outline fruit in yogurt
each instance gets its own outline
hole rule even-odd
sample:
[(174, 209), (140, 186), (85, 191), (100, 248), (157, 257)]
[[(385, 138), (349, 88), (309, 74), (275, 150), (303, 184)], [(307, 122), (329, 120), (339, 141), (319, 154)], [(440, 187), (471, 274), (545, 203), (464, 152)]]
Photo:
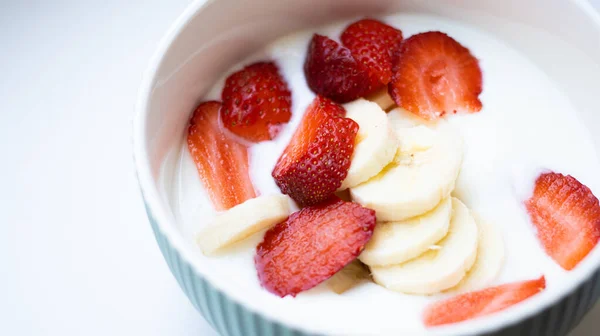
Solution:
[[(307, 83), (313, 92), (331, 99), (339, 103), (345, 103), (373, 94), (386, 85), (390, 80), (394, 56), (399, 47), (403, 37), (400, 30), (373, 19), (362, 19), (348, 26), (341, 35), (341, 44), (325, 36), (315, 34), (310, 42), (304, 66), (304, 70)], [(381, 100), (388, 105), (389, 100)]]
[(373, 278), (375, 282), (391, 290), (405, 293), (420, 294), (434, 294), (456, 286), (464, 277), (466, 273), (473, 265), (477, 257), (478, 235), (477, 225), (469, 210), (459, 199), (452, 198), (452, 218), (447, 236), (437, 244), (436, 248), (432, 249), (417, 257), (401, 264), (389, 266), (380, 266), (370, 267)]
[(420, 216), (402, 221), (392, 222), (384, 222), (377, 225), (372, 238), (366, 246), (364, 251), (359, 257), (362, 262), (370, 266), (385, 266), (403, 263), (420, 255), (428, 251), (446, 236), (450, 227), (450, 223), (452, 215), (452, 199), (448, 197), (432, 210)]
[(414, 35), (403, 41), (394, 64), (391, 80), (389, 84), (389, 93), (397, 105), (428, 120), (438, 119), (448, 113), (454, 113), (458, 111), (471, 112), (478, 112), (483, 107), (479, 97), (482, 91), (482, 73), (477, 60), (468, 49), (449, 36), (441, 32), (432, 31)]
[(366, 66), (372, 74), (376, 76), (382, 85), (388, 84), (391, 78), (392, 70), (392, 60), (394, 55), (399, 48), (403, 37), (402, 32), (395, 28), (373, 19), (363, 19), (349, 25), (344, 31), (341, 36), (341, 40), (344, 46), (348, 48), (356, 60)]
[(455, 323), (501, 311), (533, 296), (544, 290), (546, 286), (545, 278), (543, 276), (538, 279), (520, 282), (511, 283), (485, 289), (478, 291), (461, 294), (443, 301), (435, 302), (427, 307), (423, 315), (423, 321), (426, 326), (436, 326)]
[(387, 114), (395, 128), (395, 132), (399, 141), (399, 149), (393, 161), (384, 170), (374, 177), (363, 183), (350, 189), (353, 200), (366, 207), (376, 210), (378, 221), (402, 221), (425, 213), (433, 209), (444, 199), (448, 197), (453, 189), (461, 167), (463, 154), (463, 144), (462, 137), (453, 129), (446, 125), (431, 126), (424, 124), (408, 124), (409, 119), (403, 118), (399, 112), (395, 110)]
[(228, 130), (244, 139), (253, 142), (258, 142), (273, 139), (278, 133), (281, 127), (291, 119), (291, 93), (286, 83), (274, 62), (259, 62), (247, 66), (243, 69), (232, 74), (226, 79), (222, 94), (223, 106), (221, 112), (222, 123)]
[(256, 250), (255, 263), (261, 285), (266, 289), (281, 297), (289, 295), (293, 296), (311, 288), (328, 279), (356, 259), (372, 235), (376, 223), (374, 211), (363, 207), (358, 204), (343, 201), (334, 197), (329, 200), (318, 205), (307, 207), (293, 214), (286, 220), (267, 231), (262, 242), (258, 246)]
[(478, 228), (478, 245), (477, 258), (473, 266), (466, 275), (464, 279), (455, 287), (449, 290), (452, 292), (464, 292), (482, 289), (486, 287), (496, 279), (504, 264), (505, 253), (504, 248), (504, 243), (501, 232), (490, 222), (478, 215), (472, 213)]
[(316, 94), (321, 95), (339, 103), (344, 103), (352, 101), (358, 98), (363, 97), (376, 90), (380, 85), (378, 78), (370, 74), (368, 68), (354, 58), (350, 50), (337, 42), (325, 36), (315, 34), (310, 42), (304, 66), (304, 71), (308, 86)]
[(359, 126), (350, 166), (346, 177), (342, 183), (340, 189), (346, 189), (357, 185), (366, 181), (376, 175), (393, 160), (398, 148), (398, 141), (387, 115), (376, 103), (370, 102), (361, 98), (353, 102), (344, 105), (346, 112), (346, 117), (355, 121)]
[(333, 291), (337, 294), (342, 294), (347, 291), (353, 288), (362, 282), (370, 279), (369, 271), (367, 267), (359, 261), (355, 260), (346, 266), (341, 270), (327, 280), (327, 286)]
[(383, 88), (365, 97), (366, 100), (373, 102), (380, 106), (381, 109), (385, 111), (389, 111), (396, 107), (395, 103), (388, 93), (387, 87)]
[(222, 129), (219, 124), (219, 111), (221, 107), (221, 102), (209, 101), (199, 105), (194, 112), (189, 124), (187, 140), (188, 148), (200, 176), (202, 182), (210, 198), (213, 205), (217, 211), (226, 210), (257, 196), (248, 172), (249, 166), (247, 147), (237, 142)]
[(286, 219), (290, 213), (290, 206), (289, 197), (281, 194), (260, 196), (248, 200), (222, 213), (218, 213), (211, 224), (199, 232), (196, 236), (196, 241), (205, 255), (210, 255), (225, 247), (229, 246), (246, 238), (258, 232), (271, 227), (276, 224)]
[(288, 195), (301, 205), (314, 205), (329, 199), (338, 189), (347, 176), (355, 146), (355, 141), (359, 126), (355, 121), (344, 117), (345, 111), (343, 107), (324, 97), (317, 96), (308, 108), (290, 142), (278, 160), (272, 173), (273, 178), (282, 192)]
[(571, 270), (579, 264), (597, 244), (600, 239), (600, 207), (598, 199), (594, 196), (590, 189), (571, 176), (553, 172), (542, 173), (536, 180), (533, 195), (524, 203), (533, 223), (537, 230), (537, 235), (547, 254), (551, 257), (562, 267), (567, 270)]

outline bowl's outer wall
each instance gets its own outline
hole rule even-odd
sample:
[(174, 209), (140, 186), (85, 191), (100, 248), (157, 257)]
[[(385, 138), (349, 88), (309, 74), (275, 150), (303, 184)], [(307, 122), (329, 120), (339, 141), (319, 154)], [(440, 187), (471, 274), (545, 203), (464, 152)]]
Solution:
[[(462, 20), (487, 28), (497, 35), (508, 40), (549, 74), (571, 98), (586, 123), (600, 126), (600, 116), (597, 112), (597, 97), (589, 95), (589, 87), (597, 87), (596, 79), (600, 76), (600, 66), (596, 60), (600, 59), (600, 43), (590, 43), (597, 40), (597, 25), (586, 19), (570, 1), (558, 0), (504, 1), (488, 0), (474, 1), (464, 0), (419, 2), (410, 0), (347, 0), (343, 1), (331, 0), (280, 1), (252, 0), (252, 6), (271, 4), (279, 7), (279, 11), (294, 11), (294, 16), (280, 15), (278, 21), (254, 20), (257, 26), (243, 25), (243, 29), (233, 30), (229, 29), (236, 20), (231, 16), (224, 20), (219, 15), (226, 7), (238, 12), (240, 18), (252, 19), (241, 5), (251, 3), (232, 0), (211, 1), (202, 11), (202, 15), (195, 14), (172, 42), (153, 78), (153, 92), (149, 99), (144, 139), (152, 177), (157, 181), (167, 152), (179, 143), (190, 111), (202, 94), (222, 71), (245, 53), (263, 44), (281, 33), (269, 25), (285, 25), (291, 30), (314, 23), (322, 22), (333, 14), (345, 16), (399, 10), (421, 10)], [(309, 335), (254, 313), (235, 302), (200, 276), (163, 233), (165, 226), (175, 225), (164, 221), (159, 224), (149, 204), (155, 204), (155, 195), (144, 195), (148, 216), (162, 253), (177, 281), (192, 303), (221, 335), (232, 336)], [(554, 305), (529, 318), (487, 335), (566, 335), (591, 308), (600, 295), (600, 271), (596, 270), (594, 274), (572, 292)], [(494, 23), (494, 18), (472, 14), (484, 9), (501, 17), (512, 17), (513, 23)], [(228, 47), (234, 42), (248, 50), (231, 51)], [(545, 27), (542, 31), (529, 30), (523, 22), (528, 22), (537, 27)], [(223, 31), (227, 39), (214, 39), (214, 31)], [(567, 45), (562, 41), (567, 41), (579, 47), (585, 56)], [(443, 9), (443, 3), (452, 3), (456, 11)], [(286, 7), (305, 6), (304, 12)], [(540, 13), (540, 9), (553, 11), (553, 15)], [(213, 41), (198, 48), (199, 41)], [(600, 136), (594, 136), (595, 143), (600, 147)], [(315, 11), (309, 9), (318, 6), (327, 10)], [(560, 17), (562, 24), (556, 25), (554, 17)], [(249, 33), (249, 31), (262, 31), (265, 35)], [(202, 29), (207, 25), (215, 30)], [(536, 48), (541, 44), (546, 48)]]
[[(150, 209), (146, 205), (146, 211), (160, 249), (172, 273), (177, 280), (180, 286), (194, 306), (221, 335), (228, 336), (310, 336), (304, 332), (292, 329), (254, 313), (241, 306), (213, 287), (193, 270), (192, 266), (182, 259), (178, 251), (172, 247), (166, 238), (160, 231)], [(577, 325), (597, 300), (600, 295), (600, 269), (572, 293), (551, 307), (519, 323), (485, 335), (496, 336), (513, 336), (517, 335), (530, 336), (542, 335), (547, 336), (564, 336)]]

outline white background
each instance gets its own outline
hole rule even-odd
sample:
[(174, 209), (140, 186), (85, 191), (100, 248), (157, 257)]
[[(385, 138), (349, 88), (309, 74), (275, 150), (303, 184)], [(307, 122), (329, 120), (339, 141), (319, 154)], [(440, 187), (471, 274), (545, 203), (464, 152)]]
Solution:
[[(55, 1), (0, 0), (0, 335), (194, 335), (217, 336), (193, 308), (179, 288), (163, 260), (146, 219), (133, 170), (131, 148), (131, 123), (137, 91), (143, 72), (157, 43), (169, 26), (188, 4), (189, 0), (153, 0)], [(600, 303), (572, 336), (593, 335), (600, 327)], [(592, 0), (599, 8), (600, 0)]]

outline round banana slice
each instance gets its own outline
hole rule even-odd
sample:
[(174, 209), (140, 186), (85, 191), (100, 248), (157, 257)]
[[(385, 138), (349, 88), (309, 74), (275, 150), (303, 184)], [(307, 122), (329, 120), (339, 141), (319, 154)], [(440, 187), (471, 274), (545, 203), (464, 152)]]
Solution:
[(394, 129), (400, 129), (413, 127), (421, 125), (426, 126), (431, 128), (435, 128), (437, 124), (442, 124), (447, 123), (443, 119), (432, 121), (424, 119), (419, 116), (404, 109), (400, 107), (396, 107), (388, 113), (388, 117), (393, 126)]
[(477, 214), (472, 214), (478, 226), (479, 237), (477, 257), (475, 263), (461, 282), (455, 287), (449, 290), (453, 292), (465, 292), (477, 290), (487, 287), (494, 281), (502, 269), (504, 262), (504, 244), (501, 232), (491, 223), (485, 220)]
[(355, 260), (349, 264), (326, 281), (328, 287), (332, 290), (337, 294), (341, 294), (351, 289), (361, 283), (361, 282), (370, 278), (369, 272), (367, 267), (357, 260)]
[(388, 92), (387, 86), (385, 86), (385, 87), (366, 97), (367, 101), (371, 101), (379, 105), (382, 110), (387, 111), (392, 109), (396, 104), (391, 97)]
[(357, 185), (367, 180), (376, 175), (393, 160), (397, 150), (398, 144), (397, 139), (385, 112), (375, 103), (363, 99), (359, 99), (350, 103), (344, 105), (347, 117), (355, 121), (359, 125), (359, 129), (356, 138), (357, 139), (348, 173), (339, 190), (343, 190)]
[[(353, 200), (376, 211), (377, 220), (383, 222), (400, 221), (426, 213), (432, 209), (451, 193), (455, 186), (455, 182), (459, 174), (463, 156), (463, 141), (459, 134), (447, 124), (441, 122), (433, 128), (425, 125), (414, 125), (411, 120), (401, 119), (403, 122), (394, 122), (397, 126), (395, 130), (400, 146), (394, 160), (380, 173), (366, 182), (350, 189)], [(393, 116), (398, 110), (393, 110), (389, 119), (398, 118)]]
[(196, 236), (196, 242), (206, 256), (214, 253), (220, 249), (242, 240), (264, 229), (266, 229), (286, 219), (290, 213), (290, 199), (287, 195), (276, 194), (256, 197), (248, 200), (216, 215), (212, 223), (201, 231)]
[(371, 272), (375, 282), (391, 290), (405, 293), (418, 294), (434, 294), (455, 286), (463, 279), (466, 273), (473, 265), (477, 256), (478, 235), (477, 226), (467, 207), (456, 198), (452, 198), (453, 213), (448, 234), (443, 240), (438, 243), (439, 248), (431, 250), (418, 257), (400, 265), (377, 267), (371, 267)]
[(423, 215), (403, 221), (393, 222), (378, 223), (371, 239), (359, 257), (362, 262), (371, 266), (381, 266), (399, 264), (416, 257), (429, 250), (431, 246), (435, 244), (445, 237), (449, 229), (452, 212), (452, 203), (451, 198), (445, 198), (437, 207)]

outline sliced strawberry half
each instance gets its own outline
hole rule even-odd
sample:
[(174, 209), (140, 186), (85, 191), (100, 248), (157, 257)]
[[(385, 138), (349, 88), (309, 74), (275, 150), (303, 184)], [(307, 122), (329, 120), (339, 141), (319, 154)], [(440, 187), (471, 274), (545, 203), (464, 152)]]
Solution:
[(455, 323), (486, 315), (503, 310), (524, 300), (544, 290), (546, 286), (545, 278), (543, 276), (538, 279), (520, 282), (506, 284), (488, 288), (478, 291), (461, 294), (451, 298), (431, 304), (425, 309), (423, 316), (425, 326), (434, 326)]
[(273, 139), (278, 133), (282, 125), (288, 122), (291, 117), (291, 93), (285, 81), (280, 74), (276, 65), (272, 62), (258, 62), (250, 65), (239, 71), (234, 73), (227, 78), (222, 93), (223, 107), (221, 116), (224, 126), (233, 133), (249, 141), (256, 142)]
[(525, 202), (530, 218), (537, 230), (537, 236), (548, 255), (566, 270), (572, 270), (594, 248), (600, 239), (600, 207), (598, 199), (593, 195), (590, 189), (571, 176), (565, 176), (559, 173), (550, 172), (542, 174), (536, 179), (533, 196)]
[(389, 93), (397, 105), (428, 120), (434, 120), (448, 113), (454, 113), (458, 111), (471, 112), (481, 111), (482, 105), (478, 97), (482, 91), (482, 74), (477, 60), (470, 51), (452, 38), (442, 32), (427, 32), (414, 35), (402, 42), (392, 73), (392, 77), (388, 87)]
[(358, 128), (358, 124), (352, 120), (344, 117), (345, 113), (344, 108), (328, 99), (318, 95), (308, 108), (290, 142), (278, 160), (272, 174), (276, 183), (284, 194), (287, 194), (302, 206), (317, 204), (330, 198), (341, 185), (347, 174), (350, 164)]
[(255, 260), (255, 264), (260, 282), (264, 288), (279, 296), (295, 295), (311, 288), (328, 279), (356, 258), (361, 252), (371, 237), (375, 226), (376, 219), (374, 211), (363, 207), (358, 204), (343, 201), (334, 197), (324, 203), (314, 206), (305, 208), (293, 214), (285, 221), (268, 230), (262, 242), (258, 245)]
[(218, 119), (221, 102), (211, 101), (200, 104), (196, 109), (190, 121), (187, 140), (188, 148), (196, 166), (203, 184), (215, 208), (219, 211), (226, 210), (249, 199), (257, 197), (248, 172), (249, 165), (247, 147), (235, 141), (220, 128)]
[(381, 84), (388, 84), (391, 78), (392, 70), (392, 58), (400, 47), (403, 36), (401, 31), (379, 21), (371, 19), (364, 19), (356, 22), (347, 27), (341, 36), (342, 43), (349, 49), (356, 60), (366, 66), (379, 80)]
[(371, 75), (367, 68), (355, 59), (349, 49), (341, 45), (335, 41), (327, 37), (315, 34), (310, 42), (304, 66), (305, 75), (308, 85), (312, 91), (339, 103), (345, 103), (367, 95), (381, 87), (376, 76)]

